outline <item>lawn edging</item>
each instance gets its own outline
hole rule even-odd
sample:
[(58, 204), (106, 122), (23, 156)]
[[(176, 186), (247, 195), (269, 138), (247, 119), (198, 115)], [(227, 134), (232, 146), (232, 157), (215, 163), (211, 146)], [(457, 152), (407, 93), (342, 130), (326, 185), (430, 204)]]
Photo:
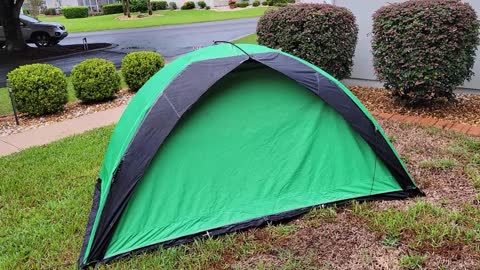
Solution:
[(388, 120), (419, 124), (421, 125), (434, 127), (445, 130), (449, 130), (462, 133), (469, 135), (480, 137), (480, 126), (473, 125), (461, 123), (457, 123), (453, 121), (446, 120), (430, 117), (408, 116), (410, 115), (394, 114), (374, 111), (370, 113), (375, 117), (383, 119)]

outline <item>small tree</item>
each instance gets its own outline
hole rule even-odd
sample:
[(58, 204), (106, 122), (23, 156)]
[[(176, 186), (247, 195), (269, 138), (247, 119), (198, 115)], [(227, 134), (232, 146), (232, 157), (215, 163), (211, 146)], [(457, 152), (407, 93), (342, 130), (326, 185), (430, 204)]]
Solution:
[(152, 7), (151, 0), (147, 0), (148, 12), (149, 15), (152, 15)]
[(32, 17), (37, 18), (40, 13), (40, 9), (42, 5), (45, 2), (42, 0), (30, 0), (30, 7), (29, 12)]
[(131, 17), (130, 12), (130, 0), (122, 0), (123, 10), (123, 14), (129, 18)]
[(3, 27), (7, 50), (10, 52), (15, 51), (21, 51), (26, 48), (26, 44), (21, 31), (20, 25), (20, 21), (19, 17), (21, 8), (23, 4), (23, 0), (0, 0), (0, 23)]

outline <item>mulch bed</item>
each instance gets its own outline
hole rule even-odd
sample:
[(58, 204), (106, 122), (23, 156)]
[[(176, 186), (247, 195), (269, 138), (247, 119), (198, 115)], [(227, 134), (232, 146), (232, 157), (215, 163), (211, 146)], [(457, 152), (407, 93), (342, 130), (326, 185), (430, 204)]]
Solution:
[(109, 109), (128, 104), (134, 93), (125, 89), (117, 94), (115, 99), (100, 103), (86, 104), (79, 101), (71, 102), (66, 105), (64, 111), (54, 114), (38, 117), (33, 117), (26, 114), (20, 114), (19, 117), (20, 126), (17, 126), (13, 114), (5, 115), (0, 116), (0, 136), (6, 136), (23, 131), (48, 125), (52, 123), (59, 122), (69, 119), (75, 118), (92, 113)]
[(464, 94), (458, 95), (457, 98), (458, 102), (454, 104), (450, 104), (445, 102), (440, 102), (428, 107), (408, 107), (396, 102), (387, 90), (382, 88), (378, 88), (355, 86), (349, 89), (357, 96), (370, 112), (374, 111), (395, 114), (400, 114), (414, 116), (430, 117), (468, 124), (475, 125), (480, 125), (480, 95)]

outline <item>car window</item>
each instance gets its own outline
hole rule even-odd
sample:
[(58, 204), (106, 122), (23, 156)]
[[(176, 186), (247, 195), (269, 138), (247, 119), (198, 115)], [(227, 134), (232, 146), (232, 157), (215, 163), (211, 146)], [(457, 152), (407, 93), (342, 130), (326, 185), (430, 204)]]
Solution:
[(36, 19), (25, 15), (20, 15), (20, 19), (23, 21), (32, 23), (36, 23), (41, 22)]

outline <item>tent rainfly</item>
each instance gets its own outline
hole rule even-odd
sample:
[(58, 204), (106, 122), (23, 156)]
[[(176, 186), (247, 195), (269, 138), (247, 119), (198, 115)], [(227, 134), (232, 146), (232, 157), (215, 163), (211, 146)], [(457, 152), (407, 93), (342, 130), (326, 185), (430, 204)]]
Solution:
[(109, 144), (94, 192), (93, 203), (79, 260), (79, 267), (83, 268), (147, 249), (181, 244), (203, 235), (213, 236), (295, 217), (314, 207), (337, 204), (354, 199), (358, 200), (404, 198), (422, 194), (380, 126), (356, 97), (341, 83), (319, 68), (303, 60), (284, 52), (257, 45), (235, 45), (223, 43), (200, 49), (177, 58), (152, 77), (132, 99), (115, 128)]

